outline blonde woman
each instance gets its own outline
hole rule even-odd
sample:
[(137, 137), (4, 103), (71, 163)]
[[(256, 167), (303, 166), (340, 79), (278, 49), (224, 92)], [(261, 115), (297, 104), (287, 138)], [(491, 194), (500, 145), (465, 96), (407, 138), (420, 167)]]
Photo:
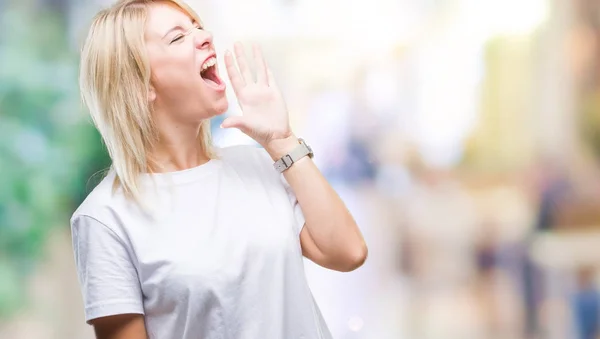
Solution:
[(228, 106), (211, 35), (204, 28), (196, 13), (180, 1), (126, 0), (102, 11), (94, 18), (81, 55), (81, 93), (112, 159), (111, 170), (74, 213), (71, 220), (74, 251), (84, 301), (86, 321), (93, 325), (98, 338), (269, 339), (332, 338), (309, 289), (303, 269), (303, 256), (326, 268), (350, 272), (363, 264), (367, 254), (365, 242), (352, 216), (311, 160), (312, 150), (290, 130), (285, 104), (273, 77), (256, 46), (253, 51), (257, 66), (254, 79), (241, 45), (235, 44), (233, 53), (225, 52), (224, 64), (244, 115), (225, 119), (222, 128), (238, 128), (258, 142), (263, 148), (245, 146), (212, 148), (209, 136), (209, 119), (225, 112)]

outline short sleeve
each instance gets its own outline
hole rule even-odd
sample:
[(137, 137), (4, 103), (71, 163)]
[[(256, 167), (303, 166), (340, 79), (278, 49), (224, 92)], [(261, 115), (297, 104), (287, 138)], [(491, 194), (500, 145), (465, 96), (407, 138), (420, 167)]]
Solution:
[(71, 222), (73, 246), (77, 271), (85, 308), (85, 318), (88, 323), (93, 319), (106, 316), (131, 313), (138, 314), (143, 314), (143, 300), (137, 272), (124, 242), (107, 226), (93, 218), (88, 216), (78, 216), (73, 218)]

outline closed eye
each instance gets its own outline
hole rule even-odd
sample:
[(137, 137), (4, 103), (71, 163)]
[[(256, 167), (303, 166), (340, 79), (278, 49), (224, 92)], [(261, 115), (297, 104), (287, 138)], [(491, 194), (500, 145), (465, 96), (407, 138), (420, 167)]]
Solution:
[[(193, 29), (191, 29), (186, 32), (187, 33), (177, 35), (171, 42), (171, 44), (181, 40), (186, 36), (190, 34), (192, 30)], [(199, 24), (196, 23), (194, 29), (203, 30), (203, 27)]]
[(171, 42), (172, 43), (176, 42), (184, 38), (184, 35), (179, 35), (175, 37)]

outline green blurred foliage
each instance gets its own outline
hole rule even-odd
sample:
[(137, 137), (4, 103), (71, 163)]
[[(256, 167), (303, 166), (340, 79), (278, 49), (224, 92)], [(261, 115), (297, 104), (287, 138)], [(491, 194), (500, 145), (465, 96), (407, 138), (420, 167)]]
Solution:
[(69, 216), (93, 186), (88, 180), (92, 174), (109, 165), (109, 160), (98, 136), (80, 102), (78, 88), (78, 52), (69, 49), (67, 28), (62, 14), (38, 8), (22, 8), (4, 8), (0, 14), (0, 29), (3, 33), (0, 42), (0, 152), (0, 318), (8, 316), (27, 302), (24, 283), (28, 274), (43, 254), (45, 240), (53, 227), (69, 227)]

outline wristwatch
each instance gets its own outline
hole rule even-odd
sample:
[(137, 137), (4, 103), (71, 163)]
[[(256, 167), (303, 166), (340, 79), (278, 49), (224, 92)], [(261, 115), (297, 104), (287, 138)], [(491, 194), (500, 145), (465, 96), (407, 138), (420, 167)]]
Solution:
[(314, 155), (310, 146), (308, 146), (302, 138), (298, 139), (299, 144), (289, 153), (285, 155), (273, 164), (274, 168), (280, 173), (282, 173), (293, 165), (295, 162), (308, 155), (312, 159)]

